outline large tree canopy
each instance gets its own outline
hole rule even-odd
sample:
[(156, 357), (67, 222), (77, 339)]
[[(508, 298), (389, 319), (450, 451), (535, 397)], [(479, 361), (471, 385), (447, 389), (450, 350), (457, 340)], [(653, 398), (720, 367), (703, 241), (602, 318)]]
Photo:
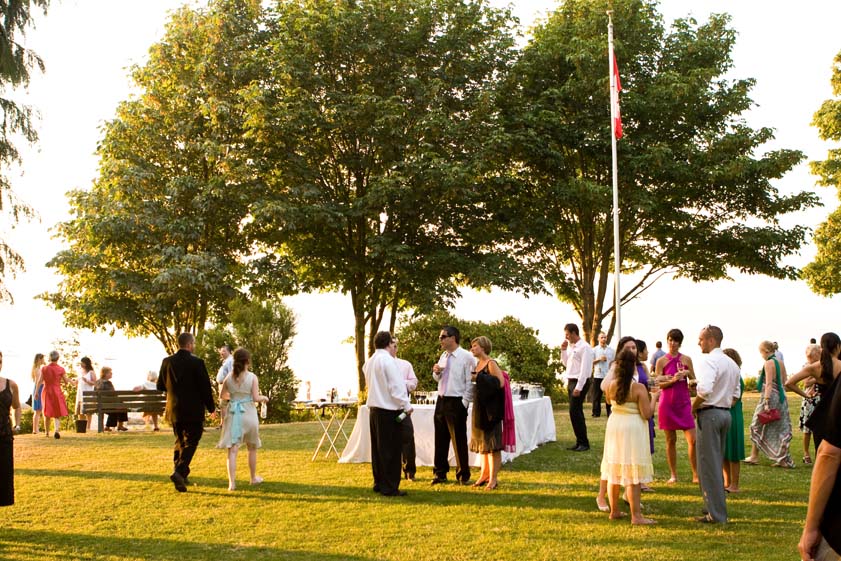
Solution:
[[(748, 127), (741, 115), (753, 105), (748, 95), (754, 80), (724, 78), (732, 66), (731, 53), (736, 37), (726, 15), (714, 15), (703, 25), (691, 19), (675, 21), (667, 31), (653, 1), (615, 0), (614, 5), (615, 48), (623, 85), (622, 108), (625, 135), (619, 143), (619, 176), (622, 273), (633, 273), (634, 283), (622, 293), (622, 303), (633, 299), (663, 275), (683, 276), (697, 281), (727, 278), (729, 269), (793, 279), (798, 271), (779, 262), (800, 247), (807, 229), (801, 225), (786, 229), (778, 223), (779, 216), (816, 204), (813, 194), (781, 195), (772, 183), (804, 158), (799, 151), (781, 149), (760, 154), (763, 145), (774, 137), (772, 129)], [(539, 202), (526, 203), (533, 222), (550, 230), (533, 257), (543, 264), (547, 280), (561, 300), (571, 303), (581, 316), (586, 337), (593, 340), (614, 308), (611, 293), (613, 257), (607, 23), (603, 1), (567, 0), (539, 26), (498, 95), (508, 137), (509, 175), (526, 185)]]
[(63, 312), (68, 325), (95, 329), (116, 326), (130, 334), (155, 336), (170, 351), (175, 350), (178, 332), (201, 332), (208, 320), (225, 318), (228, 303), (242, 289), (246, 271), (242, 260), (251, 250), (240, 231), (255, 182), (242, 155), (245, 112), (238, 92), (258, 76), (258, 67), (251, 59), (259, 40), (260, 9), (258, 0), (226, 0), (213, 2), (205, 12), (183, 8), (172, 15), (163, 40), (150, 49), (149, 62), (131, 73), (141, 93), (120, 105), (115, 119), (107, 123), (98, 150), (100, 161), (99, 175), (91, 190), (76, 190), (69, 195), (74, 218), (59, 226), (59, 233), (70, 245), (49, 263), (64, 275), (57, 291), (44, 297)]
[(513, 246), (503, 226), (494, 219), (494, 196), (486, 189), (491, 178), (483, 154), (486, 142), (495, 135), (496, 124), (491, 92), (498, 76), (505, 72), (514, 54), (509, 12), (491, 9), (482, 1), (442, 0), (390, 0), (379, 2), (312, 1), (279, 2), (270, 33), (273, 39), (265, 53), (266, 83), (254, 84), (250, 125), (256, 149), (254, 159), (267, 188), (254, 204), (254, 220), (249, 225), (249, 234), (291, 262), (303, 290), (338, 290), (351, 296), (360, 389), (365, 387), (361, 367), (366, 358), (365, 337), (372, 339), (389, 306), (393, 312), (405, 306), (428, 309), (452, 301), (457, 295), (457, 284), (518, 286), (532, 282), (507, 251)]
[[(836, 209), (816, 231), (814, 240), (817, 246), (817, 254), (814, 261), (804, 268), (803, 277), (813, 291), (824, 296), (829, 296), (841, 292), (841, 258), (838, 251), (838, 244), (841, 240), (841, 209)], [(818, 130), (820, 136), (823, 140), (841, 142), (841, 52), (835, 56), (831, 79), (833, 98), (825, 101), (815, 114), (812, 123)], [(836, 187), (841, 198), (841, 147), (828, 150), (827, 159), (810, 163), (812, 172), (819, 177), (818, 182), (822, 186)]]
[[(28, 84), (32, 70), (44, 71), (43, 61), (19, 41), (33, 22), (33, 10), (47, 11), (49, 0), (24, 0), (22, 1), (0, 1), (0, 80), (0, 216), (8, 217), (13, 226), (21, 217), (31, 217), (33, 212), (30, 206), (18, 199), (13, 190), (10, 180), (5, 173), (9, 166), (20, 162), (20, 154), (13, 141), (16, 135), (30, 143), (37, 141), (38, 136), (34, 126), (32, 109), (8, 97), (9, 90)], [(12, 299), (3, 281), (6, 276), (22, 269), (24, 264), (21, 255), (0, 238), (0, 300)]]

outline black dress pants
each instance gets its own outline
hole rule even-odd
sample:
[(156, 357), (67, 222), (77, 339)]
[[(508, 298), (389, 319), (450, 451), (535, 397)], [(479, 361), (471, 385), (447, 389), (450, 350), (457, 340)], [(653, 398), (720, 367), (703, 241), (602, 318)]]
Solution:
[(190, 474), (190, 464), (203, 433), (203, 422), (174, 422), (173, 429), (176, 438), (174, 450), (174, 471), (178, 473), (185, 478)]
[(467, 424), (467, 409), (464, 405), (461, 397), (449, 397), (445, 396), (437, 399), (434, 417), (435, 444), (434, 449), (434, 473), (436, 478), (445, 479), (450, 468), (448, 459), (450, 443), (452, 443), (456, 458), (456, 478), (461, 481), (466, 482), (470, 479), (470, 469), (468, 461)]
[(585, 446), (589, 447), (589, 443), (583, 410), (583, 406), (590, 384), (590, 379), (585, 383), (580, 393), (577, 397), (573, 395), (574, 390), (577, 384), (578, 379), (568, 379), (569, 413), (571, 423), (576, 439), (577, 446)]
[[(387, 495), (391, 495), (398, 492), (401, 476), (401, 423), (397, 422), (397, 418), (402, 412), (398, 410), (389, 410), (372, 407), (369, 410), (369, 423), (371, 442), (371, 462), (374, 481), (374, 491)], [(409, 416), (403, 422), (410, 421)]]
[(404, 419), (401, 424), (402, 464), (403, 472), (405, 476), (414, 478), (416, 471), (416, 454), (413, 424), (410, 416)]
[(592, 417), (600, 417), (602, 409), (602, 401), (603, 393), (601, 389), (601, 383), (602, 379), (594, 379), (592, 385), (591, 392), (592, 390)]

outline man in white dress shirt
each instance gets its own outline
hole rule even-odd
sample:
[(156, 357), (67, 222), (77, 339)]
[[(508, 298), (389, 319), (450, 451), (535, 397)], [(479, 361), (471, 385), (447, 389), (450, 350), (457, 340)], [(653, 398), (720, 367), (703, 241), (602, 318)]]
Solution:
[[(607, 337), (604, 332), (600, 332), (598, 338), (599, 345), (594, 348), (594, 358), (592, 390), (592, 417), (600, 417), (603, 392), (601, 389), (601, 383), (609, 370), (610, 365), (614, 360), (615, 356), (615, 352), (612, 348), (607, 346)], [(610, 403), (606, 404), (608, 416), (610, 413)]]
[(697, 420), (696, 443), (699, 479), (705, 505), (705, 515), (696, 519), (699, 523), (727, 523), (726, 498), (723, 481), (722, 466), (726, 435), (731, 423), (730, 409), (740, 394), (740, 369), (733, 360), (723, 353), (720, 347), (723, 339), (723, 332), (719, 327), (708, 325), (699, 334), (699, 345), (704, 355), (695, 370), (697, 382), (697, 394), (692, 405)]
[(368, 394), (366, 403), (369, 408), (372, 468), (374, 483), (373, 490), (385, 496), (405, 496), (407, 492), (399, 490), (401, 475), (401, 425), (403, 421), (408, 420), (413, 410), (408, 398), (405, 382), (398, 369), (396, 362), (387, 349), (392, 342), (392, 335), (386, 331), (380, 331), (374, 338), (375, 353), (366, 361), (363, 367)]
[[(402, 454), (402, 466), (404, 478), (414, 482), (416, 471), (416, 451), (415, 447), (413, 423), (410, 417), (406, 417), (401, 424)], [(397, 357), (398, 340), (394, 338), (388, 348), (389, 353), (394, 358), (399, 371), (405, 382), (408, 396), (417, 388), (418, 380), (413, 370), (412, 364), (408, 361)]]
[(472, 382), (472, 374), (476, 366), (476, 360), (471, 353), (460, 346), (460, 334), (457, 328), (445, 325), (440, 332), (439, 339), (443, 352), (439, 360), (433, 367), (433, 378), (438, 384), (438, 393), (434, 416), (435, 441), (434, 446), (434, 472), (433, 485), (446, 482), (449, 469), (449, 449), (451, 442), (456, 456), (456, 479), (459, 484), (468, 484), (470, 477), (470, 469), (468, 461), (467, 422), (468, 405), (473, 400), (474, 388)]
[[(230, 399), (223, 387), (223, 383), (225, 379), (233, 370), (233, 359), (231, 346), (228, 344), (223, 344), (218, 350), (219, 355), (222, 363), (217, 373), (216, 380), (219, 391), (220, 403), (225, 400)], [(220, 421), (224, 421), (225, 412), (225, 408), (220, 407)], [(220, 425), (217, 429), (221, 429), (221, 422)]]
[(561, 359), (566, 368), (569, 400), (569, 411), (570, 419), (576, 438), (576, 444), (567, 449), (578, 452), (588, 451), (590, 448), (583, 409), (583, 404), (589, 388), (594, 356), (593, 351), (589, 344), (580, 337), (578, 325), (570, 323), (564, 326), (565, 339), (561, 347)]

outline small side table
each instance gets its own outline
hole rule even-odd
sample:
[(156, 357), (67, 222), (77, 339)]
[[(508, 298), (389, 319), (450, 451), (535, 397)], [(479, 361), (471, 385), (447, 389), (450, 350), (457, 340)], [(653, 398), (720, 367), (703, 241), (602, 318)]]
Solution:
[[(328, 458), (331, 452), (335, 453), (337, 460), (341, 455), (341, 451), (337, 448), (337, 444), (342, 446), (342, 451), (349, 441), (349, 437), (344, 429), (344, 425), (350, 414), (353, 408), (357, 407), (357, 402), (353, 401), (345, 402), (324, 402), (312, 404), (313, 408), (321, 410), (321, 414), (315, 415), (321, 426), (323, 433), (313, 454), (311, 461), (315, 460), (322, 448), (326, 443), (326, 449), (325, 458)], [(343, 437), (345, 441), (343, 445), (340, 441), (340, 437)]]

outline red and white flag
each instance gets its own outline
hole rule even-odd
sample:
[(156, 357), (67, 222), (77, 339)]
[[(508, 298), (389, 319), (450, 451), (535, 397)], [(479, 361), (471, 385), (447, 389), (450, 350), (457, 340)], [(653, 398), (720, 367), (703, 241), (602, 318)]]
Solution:
[(614, 130), (615, 138), (617, 139), (621, 139), (623, 135), (619, 97), (619, 93), (621, 90), (621, 86), (618, 65), (616, 61), (615, 54), (611, 53), (613, 61), (611, 92), (611, 101), (613, 109)]

